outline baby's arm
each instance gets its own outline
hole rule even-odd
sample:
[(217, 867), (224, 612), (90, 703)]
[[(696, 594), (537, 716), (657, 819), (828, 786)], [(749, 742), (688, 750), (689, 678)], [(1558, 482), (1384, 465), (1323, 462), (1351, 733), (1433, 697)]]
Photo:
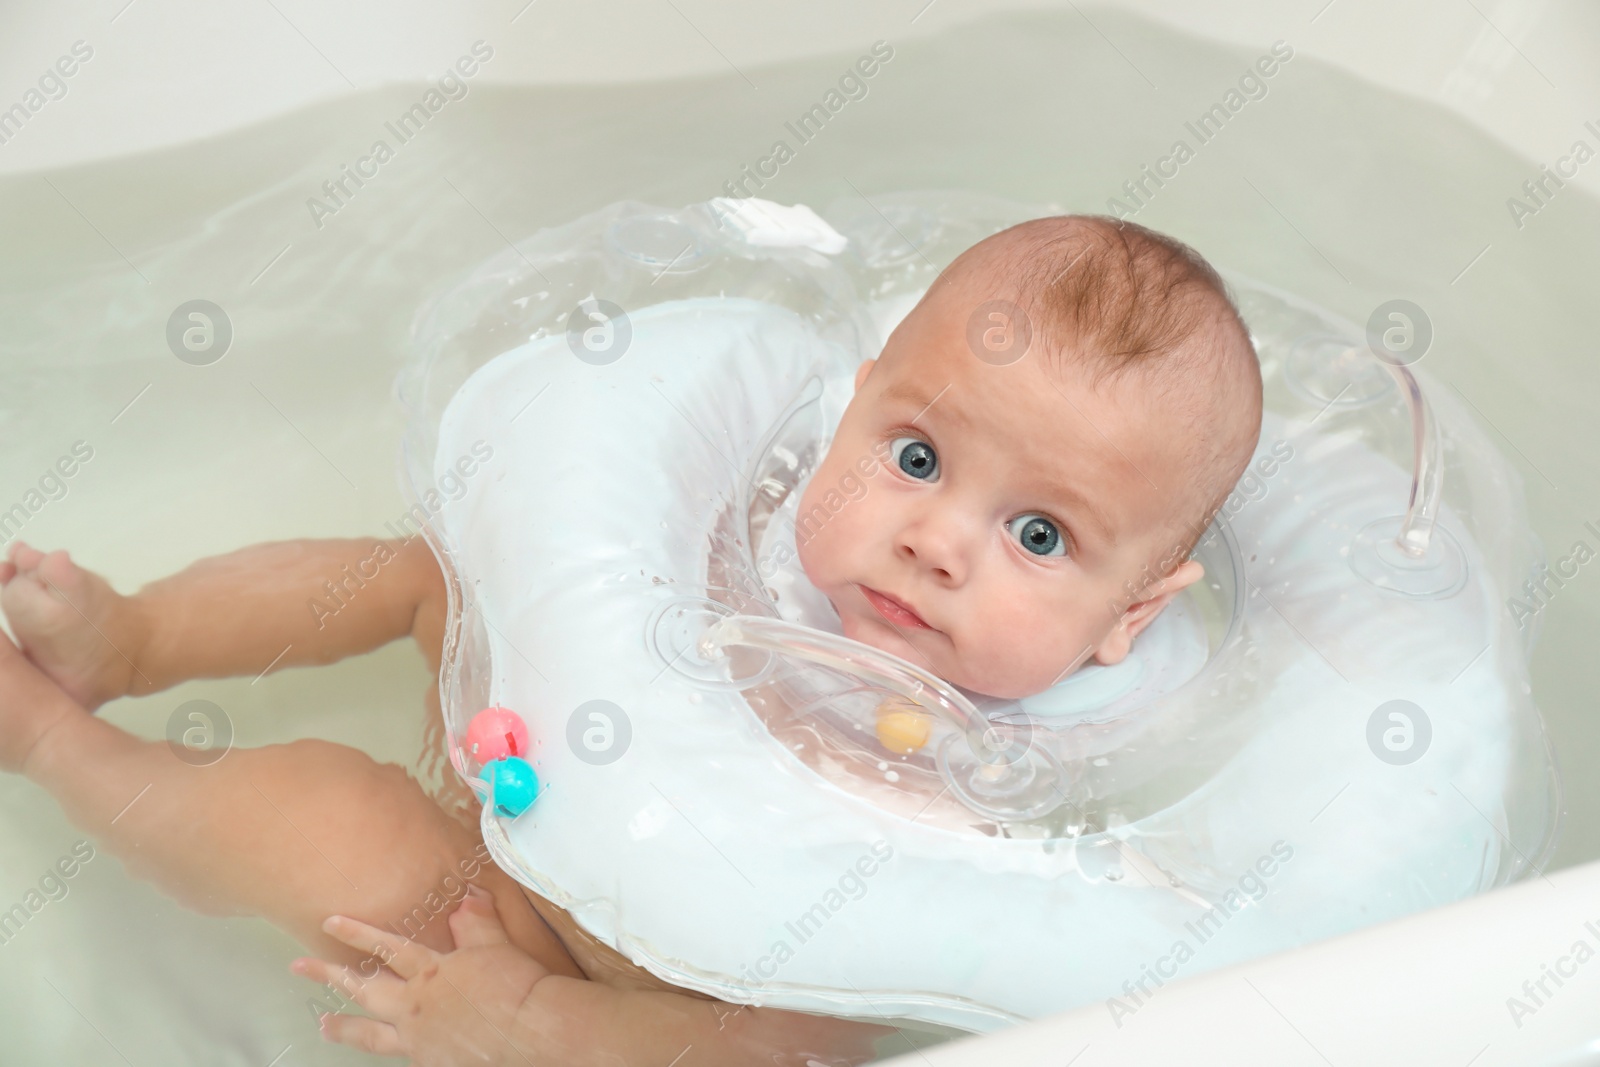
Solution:
[(182, 571), (147, 585), (126, 601), (141, 634), (128, 691), (133, 696), (161, 690), (191, 678), (253, 675), (271, 669), (327, 663), (374, 649), (414, 632), (425, 654), (437, 658), (444, 623), (445, 587), (438, 565), (421, 536), (406, 541), (371, 538), (304, 540), (260, 544), (196, 562)]

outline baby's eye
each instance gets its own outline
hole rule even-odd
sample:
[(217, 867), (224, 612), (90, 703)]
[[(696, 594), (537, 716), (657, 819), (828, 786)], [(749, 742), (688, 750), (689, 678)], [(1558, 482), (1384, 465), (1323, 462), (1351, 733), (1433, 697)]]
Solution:
[(891, 445), (892, 454), (900, 469), (909, 476), (915, 479), (927, 481), (937, 480), (938, 468), (937, 456), (932, 447), (925, 442), (913, 437), (902, 437), (894, 440)]
[(1065, 556), (1065, 545), (1058, 529), (1051, 520), (1036, 514), (1026, 514), (1009, 521), (1008, 529), (1028, 552), (1042, 556)]

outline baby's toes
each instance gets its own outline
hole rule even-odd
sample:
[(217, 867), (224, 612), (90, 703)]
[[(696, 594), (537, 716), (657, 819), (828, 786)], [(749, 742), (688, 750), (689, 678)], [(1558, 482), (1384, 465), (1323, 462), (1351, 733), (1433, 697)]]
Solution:
[(57, 550), (40, 555), (32, 568), (17, 563), (16, 580), (0, 586), (0, 601), (8, 615), (19, 612), (26, 624), (46, 625), (53, 629), (63, 623), (76, 623), (96, 602), (90, 574), (77, 566), (65, 550)]
[(0, 605), (15, 623), (17, 612), (31, 609), (45, 589), (34, 570), (17, 566), (14, 562), (1, 565), (10, 572), (0, 584)]
[[(73, 594), (56, 583), (56, 592), (50, 583), (67, 576), (57, 573), (53, 579), (38, 566), (31, 568), (17, 566), (15, 575), (0, 586), (0, 605), (25, 648), (46, 635), (59, 629), (65, 615), (76, 615), (66, 602)], [(68, 585), (75, 584), (68, 578)]]
[(43, 556), (34, 571), (44, 585), (60, 598), (76, 602), (87, 587), (86, 573), (72, 561), (67, 550), (58, 549)]
[(8, 559), (18, 571), (24, 572), (34, 569), (44, 557), (43, 553), (20, 540), (12, 543), (8, 553)]

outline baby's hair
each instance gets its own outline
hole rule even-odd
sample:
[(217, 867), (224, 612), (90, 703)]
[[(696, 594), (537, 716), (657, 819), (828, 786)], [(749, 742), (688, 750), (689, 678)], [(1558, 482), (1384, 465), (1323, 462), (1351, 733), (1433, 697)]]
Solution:
[(1033, 221), (1015, 229), (1035, 230), (1037, 244), (1025, 254), (1019, 282), (1024, 301), (1048, 337), (1073, 339), (1075, 360), (1092, 372), (1092, 384), (1133, 371), (1174, 371), (1172, 359), (1192, 365), (1200, 360), (1179, 358), (1198, 341), (1227, 339), (1252, 352), (1247, 330), (1221, 277), (1192, 247), (1132, 222), (1104, 216), (1064, 216)]
[[(1158, 402), (1176, 407), (1193, 431), (1188, 448), (1190, 468), (1200, 473), (1191, 484), (1174, 487), (1173, 529), (1186, 556), (1247, 465), (1260, 433), (1261, 377), (1251, 338), (1223, 279), (1199, 253), (1182, 242), (1132, 222), (1105, 216), (1061, 216), (1031, 220), (995, 235), (961, 256), (949, 274), (976, 267), (1014, 280), (1017, 302), (1034, 326), (1034, 347), (1059, 366), (1082, 371), (1092, 389), (1131, 376)], [(1233, 425), (1233, 432), (1211, 432), (1215, 427)], [(1149, 472), (1160, 484), (1162, 472)]]

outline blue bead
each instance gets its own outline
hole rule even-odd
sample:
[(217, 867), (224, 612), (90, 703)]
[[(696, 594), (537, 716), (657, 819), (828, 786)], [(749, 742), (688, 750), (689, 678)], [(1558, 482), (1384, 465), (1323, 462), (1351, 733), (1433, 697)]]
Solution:
[(490, 784), (495, 813), (508, 818), (515, 818), (527, 810), (536, 799), (539, 791), (539, 782), (535, 771), (527, 761), (519, 757), (512, 756), (486, 764), (483, 770), (483, 778)]

